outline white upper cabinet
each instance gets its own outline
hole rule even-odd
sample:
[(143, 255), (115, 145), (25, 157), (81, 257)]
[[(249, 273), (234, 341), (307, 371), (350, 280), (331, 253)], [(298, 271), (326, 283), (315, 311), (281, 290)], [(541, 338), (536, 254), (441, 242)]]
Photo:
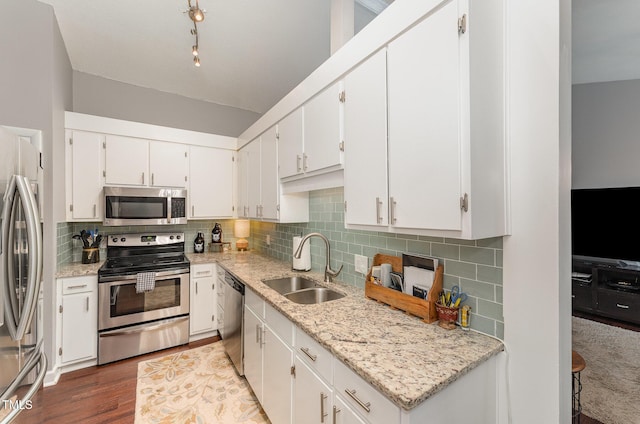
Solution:
[(67, 221), (98, 221), (103, 219), (103, 201), (102, 190), (104, 183), (104, 135), (100, 134), (82, 131), (67, 131), (67, 151), (66, 155), (67, 161), (67, 186)]
[(260, 218), (268, 220), (277, 220), (279, 217), (278, 213), (279, 207), (279, 187), (278, 170), (277, 129), (274, 125), (261, 136), (261, 170), (260, 174), (261, 186), (261, 195)]
[(460, 207), (462, 185), (461, 176), (462, 155), (461, 123), (461, 108), (469, 102), (461, 96), (461, 73), (459, 56), (458, 9), (456, 2), (451, 2), (388, 45), (389, 128), (389, 168), (390, 224), (396, 227), (461, 231), (463, 212)]
[(149, 184), (149, 142), (145, 139), (131, 137), (111, 135), (106, 135), (106, 142), (105, 165), (106, 170), (105, 183), (108, 185), (121, 185), (144, 186)]
[(157, 187), (177, 187), (182, 188), (187, 186), (188, 165), (188, 152), (189, 146), (184, 144), (156, 141), (150, 141), (149, 146), (150, 185)]
[(246, 152), (247, 168), (246, 166), (247, 180), (248, 214), (248, 218), (260, 218), (261, 198), (261, 137), (258, 137), (258, 139), (254, 140), (242, 149)]
[(233, 195), (234, 153), (230, 150), (199, 146), (189, 146), (189, 185), (187, 193), (189, 200), (189, 219), (230, 217), (234, 216)]
[(342, 163), (342, 83), (335, 83), (315, 96), (304, 105), (304, 119), (303, 132), (304, 148), (302, 164), (303, 172), (308, 173), (332, 167), (340, 167)]
[(345, 222), (349, 224), (388, 226), (387, 163), (387, 128), (386, 49), (383, 49), (353, 70), (345, 77), (344, 130), (344, 152), (345, 160), (344, 171)]
[(279, 136), (278, 143), (278, 157), (279, 177), (284, 178), (297, 175), (303, 172), (303, 167), (302, 163), (303, 157), (303, 109), (300, 107), (284, 118), (278, 124), (278, 132)]

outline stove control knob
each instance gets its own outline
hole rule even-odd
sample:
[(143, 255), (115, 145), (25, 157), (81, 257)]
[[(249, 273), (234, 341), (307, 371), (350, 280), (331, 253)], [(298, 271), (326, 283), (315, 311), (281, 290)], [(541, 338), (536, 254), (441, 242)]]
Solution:
[(127, 239), (123, 237), (119, 240), (122, 242), (125, 242), (126, 240)]
[(118, 239), (114, 237), (113, 239), (112, 237), (112, 242), (115, 243), (119, 240)]
[(174, 237), (172, 234), (169, 238), (171, 239), (169, 240), (173, 240), (174, 238)]
[(182, 236), (178, 235), (176, 237), (179, 241), (181, 237)]

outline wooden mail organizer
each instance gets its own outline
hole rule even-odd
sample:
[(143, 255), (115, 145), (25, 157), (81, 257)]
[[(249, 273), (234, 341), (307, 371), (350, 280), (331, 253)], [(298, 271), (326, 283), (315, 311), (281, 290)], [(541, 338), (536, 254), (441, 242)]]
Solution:
[[(435, 305), (438, 298), (438, 294), (442, 291), (443, 277), (443, 266), (441, 263), (436, 269), (433, 283), (425, 300), (396, 290), (372, 283), (371, 280), (371, 270), (367, 275), (365, 285), (365, 296), (369, 298), (385, 304), (395, 309), (402, 310), (408, 314), (422, 318), (424, 322), (429, 323), (437, 321), (437, 316)], [(394, 256), (380, 254), (376, 254), (373, 259), (373, 265), (376, 266), (385, 263), (391, 264), (394, 272), (402, 273), (402, 258)]]

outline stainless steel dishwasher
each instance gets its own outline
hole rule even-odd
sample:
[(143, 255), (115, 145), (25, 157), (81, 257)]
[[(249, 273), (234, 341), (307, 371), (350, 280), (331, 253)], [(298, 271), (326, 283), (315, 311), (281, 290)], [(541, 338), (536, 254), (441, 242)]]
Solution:
[(223, 344), (226, 352), (236, 369), (239, 375), (244, 375), (243, 360), (243, 332), (243, 322), (244, 300), (245, 288), (243, 283), (226, 271), (225, 276), (226, 286), (224, 292), (224, 310), (223, 329), (224, 333)]

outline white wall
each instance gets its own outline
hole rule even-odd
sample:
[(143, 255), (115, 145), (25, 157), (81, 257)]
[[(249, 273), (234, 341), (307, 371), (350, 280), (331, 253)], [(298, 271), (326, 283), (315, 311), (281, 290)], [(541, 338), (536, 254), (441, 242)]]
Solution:
[(640, 169), (637, 162), (640, 157), (640, 120), (637, 115), (640, 108), (640, 80), (620, 81), (573, 85), (573, 144), (572, 148), (573, 188), (590, 188), (640, 186)]
[(261, 114), (237, 108), (189, 98), (120, 82), (81, 72), (73, 71), (73, 111), (80, 113), (196, 131), (236, 137), (257, 120)]
[(571, 397), (570, 349), (571, 343), (570, 312), (570, 240), (569, 231), (570, 151), (570, 0), (553, 1), (524, 0), (516, 2), (507, 2), (507, 66), (508, 70), (507, 131), (510, 149), (509, 162), (511, 173), (511, 236), (504, 237), (504, 302), (505, 340), (508, 356), (509, 395), (511, 422), (515, 424), (570, 423)]

